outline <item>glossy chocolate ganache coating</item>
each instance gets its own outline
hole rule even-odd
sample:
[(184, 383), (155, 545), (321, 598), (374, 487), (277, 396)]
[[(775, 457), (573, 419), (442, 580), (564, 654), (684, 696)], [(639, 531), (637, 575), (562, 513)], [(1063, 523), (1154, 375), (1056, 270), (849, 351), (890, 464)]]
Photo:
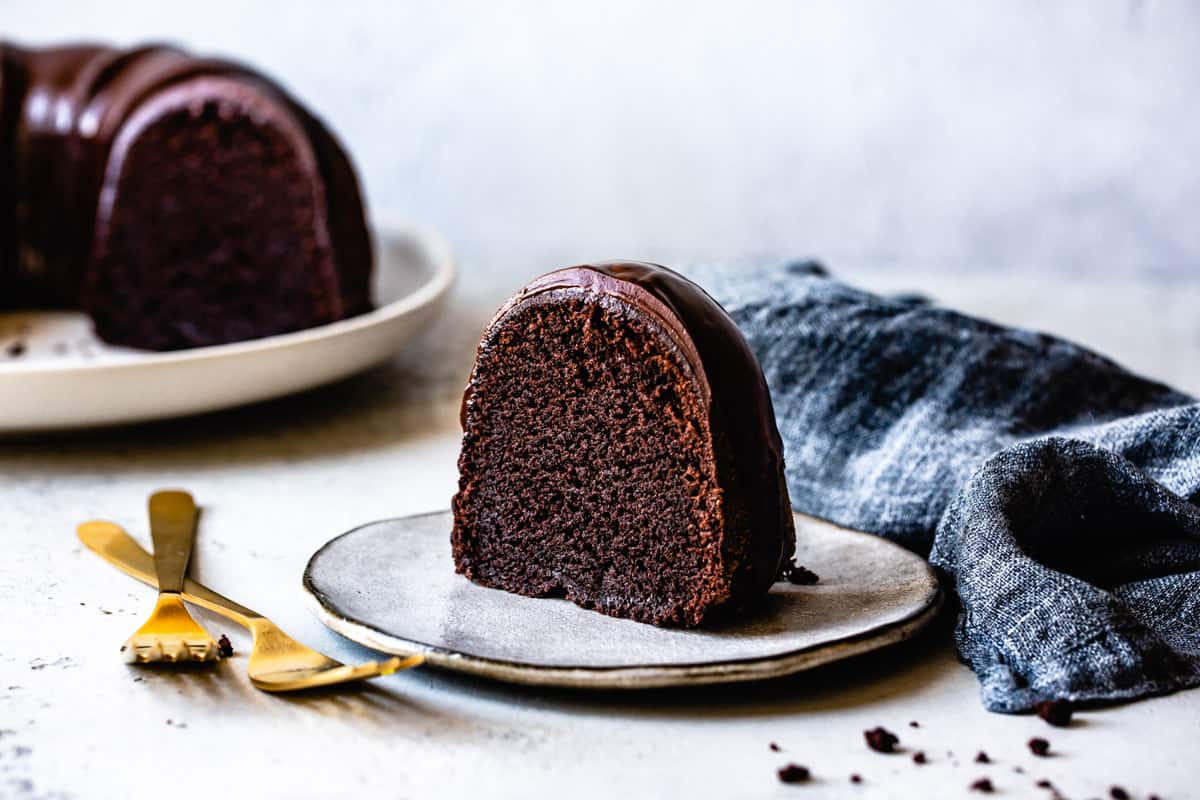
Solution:
[[(529, 283), (499, 310), (482, 338), (474, 372), (463, 396), (464, 449), (460, 464), (460, 489), (455, 498), (455, 530), (453, 541), (457, 568), (476, 581), (525, 594), (565, 594), (579, 604), (608, 613), (654, 623), (691, 626), (722, 618), (747, 606), (767, 591), (795, 550), (795, 532), (783, 471), (783, 449), (766, 384), (758, 363), (739, 330), (719, 304), (693, 282), (662, 266), (637, 262), (603, 262), (554, 271)], [(658, 337), (683, 363), (708, 424), (706, 447), (689, 446), (716, 473), (713, 494), (721, 508), (723, 585), (714, 591), (711, 584), (698, 599), (660, 608), (632, 607), (624, 599), (613, 602), (590, 595), (569, 578), (559, 587), (523, 586), (503, 570), (490, 567), (479, 537), (514, 534), (498, 525), (483, 496), (487, 477), (475, 473), (488, 440), (510, 434), (494, 424), (496, 412), (481, 411), (479, 391), (496, 391), (494, 353), (508, 341), (522, 342), (534, 329), (520, 319), (530, 309), (549, 304), (570, 306), (577, 328), (565, 336), (587, 338), (598, 312), (642, 324), (665, 335)], [(652, 529), (658, 518), (653, 513), (636, 518), (651, 528), (641, 533), (643, 540), (657, 540), (663, 533)], [(669, 377), (651, 390), (675, 401), (681, 394)], [(621, 594), (620, 582), (606, 579), (604, 592)], [(636, 468), (621, 463), (615, 474), (636, 475)], [(627, 520), (607, 521), (610, 530), (624, 530)], [(656, 358), (651, 348), (642, 350), (644, 360)], [(639, 550), (644, 543), (633, 539), (631, 546)], [(644, 453), (630, 459), (644, 464)], [(623, 404), (620, 390), (612, 402)], [(503, 468), (521, 471), (520, 463)], [(600, 360), (617, 354), (601, 352)]]
[[(0, 42), (0, 308), (80, 308), (92, 314), (103, 337), (106, 318), (120, 316), (122, 308), (106, 308), (115, 292), (132, 313), (170, 301), (183, 305), (191, 296), (203, 316), (225, 313), (218, 301), (245, 308), (259, 283), (285, 276), (262, 294), (282, 285), (281, 298), (301, 298), (298, 311), (260, 309), (189, 340), (186, 326), (175, 336), (110, 325), (115, 338), (148, 338), (147, 346), (166, 349), (265, 335), (361, 313), (370, 308), (371, 249), (357, 179), (347, 155), (324, 125), (275, 83), (247, 67), (224, 60), (195, 57), (168, 45), (121, 49), (92, 45), (33, 49)], [(230, 285), (205, 296), (206, 285), (223, 279)], [(182, 286), (178, 299), (155, 293)]]

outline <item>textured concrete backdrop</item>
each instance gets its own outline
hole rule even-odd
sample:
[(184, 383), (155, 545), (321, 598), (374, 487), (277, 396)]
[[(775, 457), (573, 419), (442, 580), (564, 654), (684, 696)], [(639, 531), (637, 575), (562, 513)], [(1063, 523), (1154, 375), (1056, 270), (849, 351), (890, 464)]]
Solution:
[(999, 270), (1186, 279), (1200, 261), (1200, 160), (1200, 4), (1144, 2), (863, 3), (729, 2), (313, 2), (197, 3), (0, 0), (0, 34), (34, 44), (82, 37), (125, 42), (164, 38), (250, 61), (280, 78), (331, 122), (356, 156), (373, 204), (440, 228), (473, 265), (526, 272), (578, 259), (629, 256), (669, 260), (753, 260), (816, 254), (844, 272), (874, 269), (921, 271)]

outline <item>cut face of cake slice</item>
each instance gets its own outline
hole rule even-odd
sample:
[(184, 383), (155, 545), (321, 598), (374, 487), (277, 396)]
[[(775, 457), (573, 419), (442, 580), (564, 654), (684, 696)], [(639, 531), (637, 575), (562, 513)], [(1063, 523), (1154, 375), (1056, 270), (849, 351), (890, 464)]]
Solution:
[(161, 350), (219, 344), (298, 330), (346, 317), (330, 235), (324, 185), (309, 137), (287, 107), (246, 80), (204, 77), (182, 82), (153, 96), (125, 121), (114, 141), (98, 206), (95, 250), (83, 301), (101, 337), (110, 342), (135, 343)]
[(144, 349), (167, 350), (215, 345), (297, 331), (370, 311), (372, 254), (359, 188), (351, 162), (329, 129), (272, 80), (226, 60), (197, 57), (171, 47), (108, 48), (88, 45), (29, 49), (0, 41), (0, 308), (77, 309), (89, 314), (100, 337), (109, 343)]
[(457, 570), (479, 584), (534, 597), (561, 597), (603, 613), (661, 625), (695, 626), (741, 610), (766, 593), (794, 549), (794, 530), (783, 474), (782, 448), (762, 372), (740, 333), (719, 305), (693, 283), (662, 267), (638, 263), (606, 263), (559, 270), (533, 281), (501, 308), (482, 338), (464, 399), (459, 491), (454, 499), (453, 553)]

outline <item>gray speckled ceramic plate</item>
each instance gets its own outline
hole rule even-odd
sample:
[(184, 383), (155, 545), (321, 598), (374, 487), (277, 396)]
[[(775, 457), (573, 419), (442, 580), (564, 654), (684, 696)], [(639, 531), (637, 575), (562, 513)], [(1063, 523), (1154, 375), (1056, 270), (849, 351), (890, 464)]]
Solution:
[(902, 548), (879, 538), (797, 514), (798, 560), (821, 576), (814, 586), (775, 584), (762, 611), (716, 629), (686, 630), (660, 628), (584, 610), (563, 599), (533, 599), (475, 585), (454, 571), (449, 544), (451, 516), (449, 511), (366, 524), (329, 542), (310, 559), (303, 584), (322, 623), (351, 640), (390, 654), (424, 653), (432, 666), (523, 684), (597, 688), (642, 688), (742, 681), (781, 676), (874, 650), (907, 638), (933, 618), (942, 598), (937, 578), (925, 561)]

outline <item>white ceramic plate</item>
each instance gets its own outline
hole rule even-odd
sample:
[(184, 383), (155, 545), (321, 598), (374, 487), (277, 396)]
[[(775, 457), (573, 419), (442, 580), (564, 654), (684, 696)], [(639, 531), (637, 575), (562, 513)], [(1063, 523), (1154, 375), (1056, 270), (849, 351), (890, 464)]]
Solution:
[(774, 585), (761, 612), (716, 629), (688, 630), (660, 628), (584, 610), (563, 599), (533, 599), (477, 586), (454, 572), (450, 551), (451, 516), (449, 511), (367, 524), (331, 541), (310, 558), (303, 583), (320, 621), (347, 638), (389, 654), (423, 653), (431, 666), (517, 683), (603, 689), (625, 689), (732, 682), (777, 677), (874, 650), (907, 638), (933, 618), (942, 600), (937, 577), (923, 559), (886, 540), (797, 514), (798, 560), (821, 576), (814, 586)]
[(438, 313), (457, 272), (449, 247), (440, 236), (421, 228), (390, 225), (376, 230), (375, 310), (361, 316), (297, 332), (232, 344), (164, 353), (156, 353), (108, 346), (97, 339), (85, 314), (66, 312), (0, 312), (0, 434), (123, 424), (202, 413), (279, 397), (341, 379), (387, 359)]

